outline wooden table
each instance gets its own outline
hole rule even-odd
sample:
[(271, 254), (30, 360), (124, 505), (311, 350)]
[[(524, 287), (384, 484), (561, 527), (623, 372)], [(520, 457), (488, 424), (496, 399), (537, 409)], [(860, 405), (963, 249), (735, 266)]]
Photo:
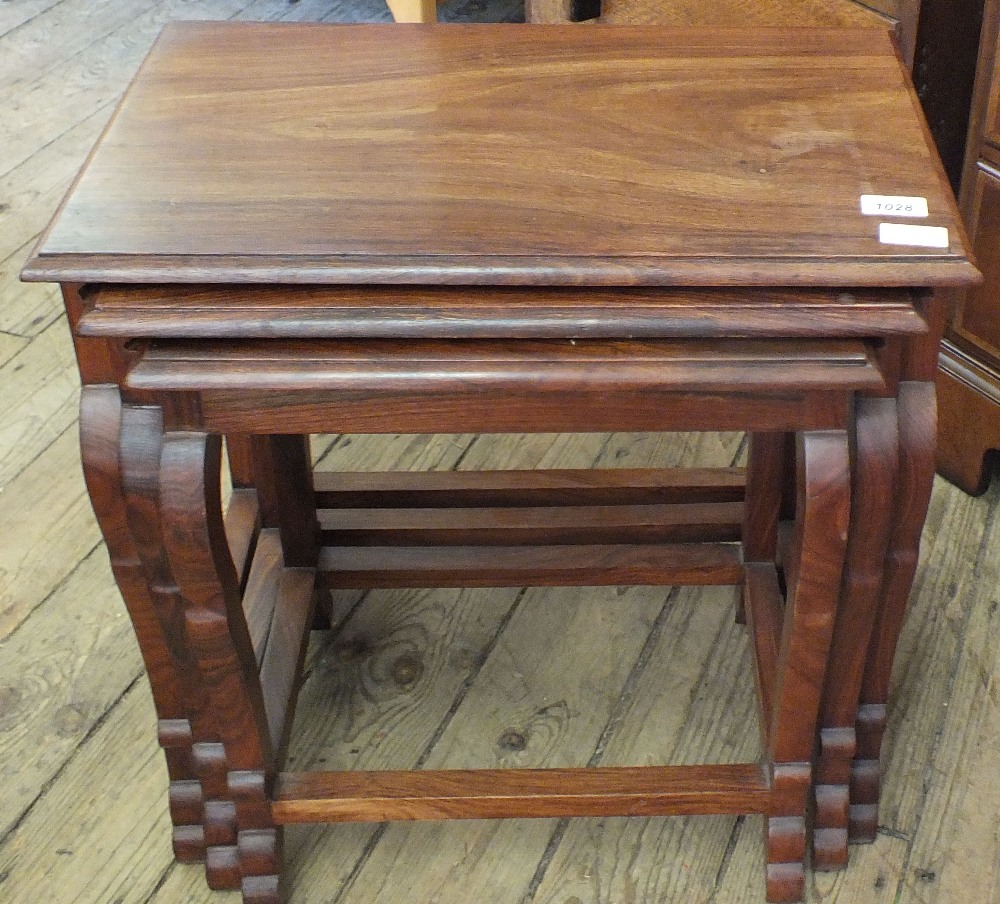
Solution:
[[(280, 825), (293, 821), (484, 816), (745, 812), (767, 814), (768, 899), (793, 901), (802, 893), (805, 792), (816, 787), (815, 865), (844, 864), (848, 835), (873, 836), (889, 668), (911, 581), (933, 473), (935, 358), (945, 311), (932, 289), (975, 280), (956, 211), (892, 44), (880, 31), (266, 25), (186, 23), (165, 30), (23, 274), (62, 284), (84, 382), (80, 429), (87, 483), (150, 674), (170, 776), (175, 853), (205, 862), (212, 887), (242, 887), (247, 902), (279, 900)], [(766, 754), (761, 764), (540, 772), (281, 773), (318, 575), (341, 587), (704, 582), (741, 584), (755, 652)], [(312, 476), (308, 432), (488, 431), (744, 429), (752, 433), (747, 471)], [(220, 436), (227, 435), (236, 490), (223, 524), (219, 479)], [(863, 214), (861, 195), (925, 199), (929, 215), (911, 220), (913, 201), (873, 201), (888, 213)], [(817, 713), (821, 729), (817, 769), (811, 767)]]

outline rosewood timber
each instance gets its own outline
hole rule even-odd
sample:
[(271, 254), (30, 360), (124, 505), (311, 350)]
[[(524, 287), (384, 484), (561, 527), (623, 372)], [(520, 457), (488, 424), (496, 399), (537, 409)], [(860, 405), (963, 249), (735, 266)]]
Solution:
[(501, 508), (385, 509), (374, 512), (367, 509), (336, 509), (320, 512), (321, 538), (324, 545), (355, 546), (400, 545), (482, 545), (489, 546), (595, 544), (619, 543), (628, 544), (739, 540), (743, 506), (739, 502), (638, 506), (557, 506)]
[(734, 765), (582, 768), (448, 770), (440, 771), (279, 773), (275, 790), (274, 817), (280, 824), (321, 822), (408, 820), (434, 820), (456, 818), (538, 818), (584, 816), (632, 816), (769, 813), (789, 803), (772, 792), (765, 771), (757, 764)]
[(129, 338), (138, 335), (170, 339), (458, 339), (525, 338), (634, 339), (665, 338), (839, 337), (916, 334), (926, 331), (926, 325), (912, 304), (909, 291), (899, 289), (856, 289), (837, 291), (813, 289), (642, 289), (480, 287), (472, 294), (467, 287), (374, 286), (356, 287), (243, 285), (237, 294), (214, 286), (163, 285), (152, 288), (121, 286), (88, 287), (79, 329), (82, 336)]
[(742, 562), (738, 543), (693, 543), (679, 544), (536, 546), (325, 547), (320, 552), (318, 567), (331, 587), (345, 588), (402, 587), (581, 586), (645, 584), (650, 585), (717, 585), (738, 584), (742, 578)]
[[(324, 27), (310, 24), (188, 23), (167, 25), (55, 221), (27, 263), (25, 278), (66, 282), (475, 285), (900, 286), (966, 283), (975, 277), (951, 192), (914, 108), (905, 71), (887, 34), (873, 29), (672, 29), (658, 26), (613, 28), (431, 25), (415, 29), (379, 25)], [(858, 213), (858, 195), (869, 192), (927, 197), (931, 224), (949, 229), (947, 249), (907, 248), (879, 243), (877, 222)], [(419, 160), (421, 180), (400, 178), (413, 170)]]
[(482, 471), (380, 472), (341, 472), (317, 471), (314, 476), (318, 509), (359, 508), (372, 509), (395, 508), (470, 508), (564, 506), (638, 506), (677, 503), (741, 502), (745, 492), (745, 473), (743, 468), (731, 468), (619, 469), (550, 469)]

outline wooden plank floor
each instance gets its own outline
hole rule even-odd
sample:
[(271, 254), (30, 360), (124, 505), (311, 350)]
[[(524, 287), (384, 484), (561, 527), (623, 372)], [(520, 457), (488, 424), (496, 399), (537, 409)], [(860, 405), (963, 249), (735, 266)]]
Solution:
[[(0, 8), (0, 550), (0, 901), (104, 904), (236, 901), (237, 895), (207, 892), (200, 867), (177, 867), (170, 858), (164, 763), (155, 745), (151, 701), (127, 618), (113, 583), (79, 472), (75, 425), (78, 389), (67, 332), (52, 288), (18, 284), (20, 265), (162, 23), (172, 18), (387, 19), (379, 0), (3, 0)], [(631, 764), (744, 759), (755, 754), (754, 706), (746, 638), (733, 621), (733, 594), (726, 589), (602, 588), (558, 590), (387, 591), (337, 596), (339, 628), (312, 645), (291, 757), (296, 768), (377, 768)], [(915, 592), (897, 662), (881, 826), (876, 844), (854, 849), (847, 873), (814, 877), (808, 900), (843, 904), (1000, 902), (1000, 630), (1000, 482), (979, 500), (937, 483)], [(760, 820), (721, 818), (555, 820), (301, 827), (288, 832), (293, 903), (386, 901), (568, 904), (762, 901)], [(741, 456), (739, 436), (324, 437), (315, 452), (329, 468), (451, 468), (729, 464)], [(513, 19), (521, 13), (515, 3), (466, 1), (442, 7), (443, 18)]]

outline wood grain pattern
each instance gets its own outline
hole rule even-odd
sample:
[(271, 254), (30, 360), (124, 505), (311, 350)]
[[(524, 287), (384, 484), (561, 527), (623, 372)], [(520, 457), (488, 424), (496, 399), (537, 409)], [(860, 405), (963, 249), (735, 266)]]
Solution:
[[(881, 606), (864, 672), (858, 730), (857, 768), (861, 773), (878, 772), (878, 762), (884, 728), (892, 661), (914, 577), (919, 553), (918, 525), (922, 528), (926, 515), (934, 469), (933, 452), (936, 429), (936, 403), (933, 383), (905, 382), (900, 387), (897, 411), (899, 416), (899, 472), (893, 521), (881, 592)], [(875, 829), (873, 805), (877, 804), (878, 787), (858, 776), (859, 795), (852, 803), (852, 822), (860, 838), (872, 838)]]
[[(740, 502), (745, 492), (745, 471), (741, 468), (563, 468), (541, 467), (531, 470), (508, 467), (503, 470), (486, 470), (408, 472), (318, 471), (314, 476), (318, 509), (364, 508), (491, 508), (499, 506), (628, 506), (665, 505), (685, 500), (691, 503)], [(512, 459), (496, 458), (501, 464), (512, 465)], [(628, 449), (620, 446), (615, 450), (624, 457)]]
[(78, 325), (81, 336), (213, 339), (283, 338), (416, 339), (455, 338), (675, 338), (817, 336), (821, 338), (923, 333), (927, 327), (913, 307), (909, 291), (894, 289), (855, 289), (839, 291), (820, 289), (640, 289), (482, 287), (474, 293), (460, 287), (376, 286), (244, 286), (235, 294), (219, 287), (171, 285), (149, 287), (112, 285), (87, 288), (87, 308)]
[(320, 512), (321, 540), (326, 546), (440, 545), (483, 546), (674, 543), (735, 541), (739, 539), (743, 506), (739, 503), (683, 503), (674, 505), (632, 506), (557, 506), (501, 508), (385, 509), (375, 512), (365, 509), (335, 509)]
[(273, 621), (278, 584), (283, 570), (283, 563), (280, 536), (276, 528), (266, 528), (261, 531), (243, 596), (242, 605), (252, 646), (258, 666), (262, 660)]
[(1000, 384), (991, 368), (946, 340), (942, 352), (936, 383), (940, 406), (937, 463), (938, 473), (971, 495), (979, 495), (987, 490), (995, 468), (996, 456), (992, 450), (1000, 449), (1000, 424), (995, 423), (996, 407), (1000, 398)]
[(800, 559), (794, 584), (789, 587), (777, 673), (786, 677), (777, 681), (771, 724), (766, 727), (770, 753), (775, 763), (810, 763), (813, 755), (815, 716), (818, 712), (826, 666), (827, 653), (834, 626), (841, 573), (848, 534), (850, 507), (850, 475), (846, 434), (840, 430), (798, 434), (796, 541)]
[[(43, 331), (25, 348), (0, 367), (0, 385), (4, 386), (6, 416), (0, 430), (0, 485), (8, 485), (49, 445), (73, 424), (79, 402), (79, 381), (73, 373), (72, 345), (68, 342), (64, 324), (58, 323)], [(0, 336), (0, 354), (7, 345)]]
[[(600, 762), (608, 764), (645, 762), (662, 763), (747, 762), (759, 754), (756, 706), (746, 631), (732, 623), (733, 591), (727, 587), (678, 591), (671, 601), (632, 695), (623, 698)], [(759, 818), (674, 818), (667, 819), (583, 820), (569, 822), (551, 859), (538, 867), (544, 875), (535, 897), (542, 904), (560, 904), (568, 898), (622, 900), (633, 893), (647, 900), (700, 900), (708, 897), (719, 883), (719, 873), (729, 876), (728, 840), (742, 830), (758, 829)], [(755, 846), (753, 861), (742, 874), (738, 892), (721, 900), (759, 899), (761, 895), (761, 853), (758, 831), (751, 831)]]
[[(165, 803), (166, 779), (162, 753), (150, 728), (156, 717), (149, 695), (142, 686), (132, 686), (95, 726), (88, 740), (76, 748), (76, 755), (67, 758), (57, 780), (34, 806), (28, 810), (0, 853), (7, 876), (5, 894), (16, 899), (38, 894), (54, 899), (103, 901), (109, 892), (117, 897), (152, 893), (161, 877), (165, 864), (174, 862), (170, 842), (171, 826)], [(122, 819), (108, 819), (110, 812), (121, 813)], [(200, 868), (196, 870), (200, 884), (205, 887)], [(58, 856), (55, 849), (70, 852)]]
[(135, 513), (129, 513), (126, 500), (148, 492), (148, 476), (141, 462), (159, 454), (158, 442), (146, 442), (141, 450), (131, 443), (137, 429), (143, 432), (132, 409), (123, 410), (117, 388), (110, 386), (89, 386), (84, 389), (80, 415), (82, 456), (90, 494), (109, 547), (113, 571), (129, 611), (153, 692), (158, 722), (158, 736), (165, 754), (171, 785), (171, 808), (174, 854), (182, 861), (197, 861), (204, 857), (205, 841), (201, 823), (201, 790), (197, 787), (191, 759), (192, 736), (189, 707), (195, 697), (176, 644), (165, 633), (158, 608), (158, 589), (170, 584), (169, 574), (158, 566), (156, 524), (151, 517), (140, 523)]
[(883, 602), (881, 598), (884, 562), (893, 526), (899, 447), (896, 400), (889, 398), (862, 398), (857, 401), (852, 468), (852, 521), (864, 527), (865, 542), (861, 542), (861, 533), (853, 532), (847, 549), (844, 576), (821, 712), (820, 746), (815, 789), (817, 807), (814, 832), (814, 863), (819, 869), (843, 867), (847, 863), (848, 823), (848, 794), (851, 766), (856, 750), (854, 725), (872, 630)]
[(849, 27), (888, 28), (888, 22), (873, 11), (878, 5), (892, 0), (875, 0), (869, 8), (851, 0), (756, 0), (752, 3), (744, 3), (737, 0), (721, 0), (708, 8), (695, 0), (665, 0), (658, 5), (642, 0), (603, 0), (601, 21), (608, 24), (658, 24), (675, 26), (696, 27)]
[[(75, 561), (91, 552), (101, 542), (101, 534), (94, 520), (92, 507), (79, 468), (79, 442), (76, 429), (68, 427), (51, 445), (3, 488), (4, 503), (0, 508), (0, 534), (6, 538), (16, 537), (19, 543), (0, 543), (0, 636), (9, 637), (71, 572)], [(53, 546), (61, 549), (65, 555), (53, 556), (48, 553)]]
[[(205, 796), (206, 874), (210, 888), (243, 888), (245, 900), (254, 904), (278, 904), (282, 844), (281, 831), (273, 825), (265, 785), (265, 771), (274, 767), (277, 752), (268, 725), (263, 690), (239, 594), (239, 582), (226, 544), (220, 497), (221, 438), (196, 434), (167, 433), (163, 438), (159, 468), (153, 475), (158, 485), (163, 528), (162, 547), (176, 584), (183, 635), (173, 641), (189, 655), (198, 681), (198, 696), (189, 698), (189, 707), (197, 701), (204, 708), (193, 721), (192, 759)], [(255, 841), (248, 852), (244, 847), (244, 835)], [(281, 677), (269, 683), (284, 689)], [(275, 716), (280, 727), (284, 716)]]
[(263, 523), (268, 527), (276, 527), (280, 533), (283, 562), (286, 567), (315, 567), (318, 550), (319, 528), (317, 521), (312, 475), (312, 465), (308, 435), (295, 434), (290, 435), (254, 436), (251, 441), (253, 464), (258, 494), (261, 501)]
[(260, 525), (258, 496), (254, 489), (237, 489), (232, 491), (226, 507), (225, 520), (226, 535), (230, 553), (239, 579), (241, 590), (245, 585), (249, 575), (249, 570), (259, 537)]
[(761, 727), (770, 725), (773, 717), (775, 692), (784, 617), (784, 601), (774, 566), (757, 561), (746, 564), (742, 601), (748, 627), (753, 640), (751, 647), (754, 662), (756, 684), (758, 695), (758, 713)]
[[(759, 0), (749, 3), (732, 0), (723, 0), (707, 6), (697, 0), (602, 0), (599, 22), (616, 25), (649, 24), (680, 26), (752, 27), (757, 26), (841, 27), (848, 26), (893, 29), (907, 68), (913, 68), (917, 28), (922, 6), (921, 0), (870, 0), (866, 3), (849, 0)], [(537, 1), (529, 6), (529, 21), (565, 21), (567, 17), (563, 12), (559, 0)]]
[[(603, 750), (603, 736), (616, 724), (626, 702), (634, 699), (639, 707), (656, 704), (655, 680), (633, 693), (629, 681), (650, 630), (650, 618), (665, 606), (668, 597), (664, 591), (600, 589), (591, 591), (568, 589), (525, 593), (452, 717), (446, 718), (424, 764), (427, 769), (524, 766), (537, 768), (580, 765)], [(553, 820), (430, 823), (415, 834), (402, 824), (391, 824), (345, 896), (350, 901), (391, 900), (408, 881), (433, 885), (448, 899), (509, 899), (511, 887), (526, 888), (556, 826)], [(365, 732), (368, 768), (377, 768), (387, 760), (400, 769), (401, 739), (391, 733), (384, 740)], [(373, 728), (392, 723), (395, 711), (414, 702), (383, 687), (377, 696), (383, 715)], [(431, 850), (461, 855), (466, 843), (475, 854), (459, 868), (442, 873), (426, 858)], [(388, 638), (375, 634), (383, 656), (392, 656), (394, 631)], [(337, 865), (330, 863), (312, 873), (318, 879), (340, 872)], [(523, 737), (523, 743), (497, 743), (512, 729)], [(672, 645), (665, 636), (661, 650), (688, 653), (682, 644)], [(465, 609), (481, 606), (488, 597), (469, 595)], [(678, 612), (664, 633), (686, 622)], [(629, 762), (627, 747), (624, 759), (621, 746), (612, 762)], [(420, 603), (428, 613), (436, 598), (432, 594)], [(706, 604), (707, 617), (711, 622), (716, 606)], [(378, 660), (365, 669), (376, 678)], [(393, 612), (387, 601), (378, 604), (382, 611)], [(593, 693), (597, 686), (611, 690), (611, 694)], [(661, 739), (668, 746), (672, 740), (669, 730)], [(420, 641), (409, 631), (400, 638)], [(484, 616), (496, 618), (487, 603)], [(629, 723), (634, 732), (641, 716)], [(572, 462), (564, 446), (563, 461)], [(379, 624), (373, 613), (367, 624)], [(382, 763), (371, 761), (381, 752)]]
[[(118, 705), (123, 694), (142, 672), (144, 664), (135, 641), (130, 620), (123, 607), (103, 549), (99, 548), (82, 561), (15, 634), (0, 645), (0, 698), (3, 702), (0, 718), (0, 754), (7, 763), (17, 763), (17, 780), (5, 783), (0, 821), (0, 836), (12, 839), (37, 802), (39, 791), (57, 781), (68, 760)], [(141, 729), (151, 740), (156, 717), (152, 711)], [(162, 846), (169, 857), (169, 827), (164, 825)], [(162, 757), (157, 753), (157, 768), (163, 773)]]
[(567, 338), (560, 340), (478, 341), (283, 342), (159, 343), (149, 346), (128, 372), (127, 387), (142, 391), (201, 391), (245, 389), (261, 391), (340, 391), (352, 398), (361, 393), (449, 391), (456, 395), (474, 379), (480, 392), (516, 390), (531, 381), (539, 394), (571, 388), (607, 392), (626, 385), (637, 393), (644, 390), (730, 392), (764, 386), (775, 391), (880, 389), (885, 385), (870, 344), (855, 340), (730, 340), (592, 341)]
[(278, 776), (273, 814), (279, 823), (427, 819), (617, 815), (621, 816), (747, 813), (765, 813), (788, 806), (789, 802), (772, 793), (761, 767), (755, 764), (581, 769), (416, 771), (372, 773), (283, 773)]
[[(367, 27), (336, 28), (177, 24), (164, 33), (50, 232), (24, 272), (27, 278), (69, 281), (228, 281), (594, 284), (858, 285), (966, 282), (976, 274), (964, 255), (955, 207), (920, 126), (888, 36), (867, 31), (777, 30), (748, 37), (741, 31), (644, 29)], [(903, 249), (879, 244), (872, 221), (857, 214), (858, 195), (867, 191), (926, 196), (934, 224), (947, 226), (955, 236), (951, 249)], [(408, 172), (418, 159), (426, 176), (400, 195), (401, 172)], [(784, 98), (796, 92), (809, 97), (809, 116)], [(872, 185), (869, 173), (894, 173), (892, 188)], [(242, 135), (239, 160), (229, 153), (232, 132)], [(568, 147), (577, 164), (563, 169)], [(284, 97), (295, 92), (294, 115)]]
[[(1000, 225), (1000, 172), (986, 161), (976, 161), (974, 165), (967, 165), (963, 185), (964, 212), (973, 235), (977, 257), (983, 263), (984, 285), (958, 293), (941, 358), (941, 370), (936, 381), (951, 404), (942, 407), (939, 434), (938, 470), (969, 493), (984, 492), (991, 476), (993, 459), (1000, 444), (1000, 418), (996, 407), (1000, 404), (1000, 335), (996, 328), (995, 301), (1000, 269), (994, 250)], [(970, 143), (978, 145), (974, 132)]]
[(321, 549), (318, 566), (331, 586), (352, 588), (458, 586), (481, 587), (525, 586), (594, 586), (609, 585), (738, 584), (742, 578), (742, 562), (738, 544), (680, 544), (478, 547), (328, 547)]

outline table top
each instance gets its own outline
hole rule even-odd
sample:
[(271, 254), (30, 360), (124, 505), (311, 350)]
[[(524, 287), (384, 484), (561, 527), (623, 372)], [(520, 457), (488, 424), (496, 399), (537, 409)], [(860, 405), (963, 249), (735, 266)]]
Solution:
[[(27, 280), (116, 282), (758, 286), (899, 286), (959, 284), (976, 278), (954, 202), (889, 36), (880, 30), (603, 28), (589, 27), (338, 25), (187, 22), (167, 26), (24, 271)], [(861, 195), (926, 199), (928, 216), (914, 219), (862, 214)], [(917, 227), (915, 242), (948, 230), (944, 248), (879, 241), (883, 222)]]

